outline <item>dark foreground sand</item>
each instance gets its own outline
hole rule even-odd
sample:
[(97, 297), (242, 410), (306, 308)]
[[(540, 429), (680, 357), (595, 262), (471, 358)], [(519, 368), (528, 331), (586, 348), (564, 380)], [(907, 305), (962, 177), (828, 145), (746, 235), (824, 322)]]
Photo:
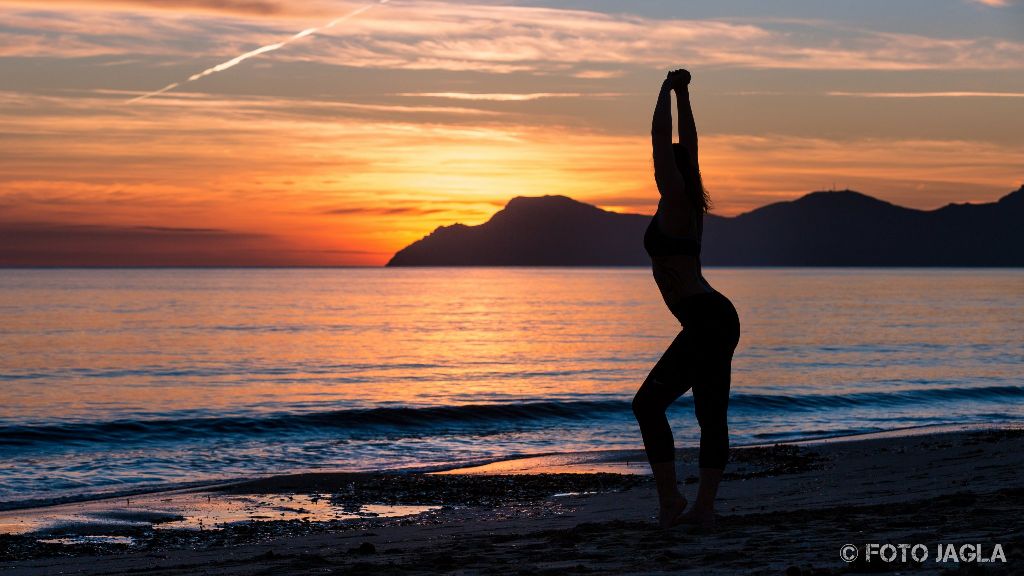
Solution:
[[(133, 497), (134, 502), (96, 502), (0, 514), (0, 526), (24, 526), (20, 535), (0, 536), (0, 572), (7, 574), (475, 574), (727, 574), (731, 573), (802, 574), (893, 573), (1024, 574), (1024, 430), (996, 430), (853, 440), (820, 444), (736, 449), (721, 494), (718, 525), (711, 533), (694, 533), (682, 527), (665, 532), (654, 528), (655, 494), (649, 476), (610, 473), (645, 470), (637, 452), (532, 459), (443, 474), (311, 474), (270, 478), (209, 490)], [(925, 544), (929, 555), (926, 561), (886, 562), (878, 556), (864, 562), (866, 544)], [(948, 544), (965, 554), (962, 544), (978, 545), (987, 561), (1000, 543), (1005, 562), (936, 562), (937, 546)], [(94, 534), (119, 534), (128, 543), (41, 543), (38, 539), (71, 541), (92, 529)], [(694, 452), (683, 450), (679, 464), (689, 498), (694, 498)], [(839, 555), (845, 544), (856, 545), (860, 559), (848, 565)], [(235, 520), (228, 526), (194, 525), (202, 517)], [(51, 522), (70, 514), (93, 518), (94, 522)]]

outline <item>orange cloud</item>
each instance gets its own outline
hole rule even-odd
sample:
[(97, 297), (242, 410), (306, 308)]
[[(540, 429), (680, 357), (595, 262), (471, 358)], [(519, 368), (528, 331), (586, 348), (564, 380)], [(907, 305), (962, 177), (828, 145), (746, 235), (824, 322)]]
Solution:
[(1018, 92), (1000, 92), (966, 91), (926, 92), (851, 92), (833, 91), (826, 93), (830, 96), (854, 97), (869, 98), (1024, 98), (1024, 93)]
[[(282, 15), (320, 15), (332, 4), (337, 8), (337, 4), (304, 0), (303, 2), (287, 2), (279, 0), (47, 0), (47, 9), (59, 8), (99, 11), (168, 11), (177, 13), (188, 12), (266, 17), (278, 17)], [(30, 0), (0, 0), (0, 6), (38, 10), (40, 3)]]
[[(473, 93), (450, 92), (425, 92), (421, 93), (401, 93), (400, 96), (436, 98), (477, 101), (514, 102), (530, 101), (543, 99), (560, 98), (578, 98), (585, 95), (581, 93)], [(588, 95), (588, 97), (599, 97), (602, 95)]]

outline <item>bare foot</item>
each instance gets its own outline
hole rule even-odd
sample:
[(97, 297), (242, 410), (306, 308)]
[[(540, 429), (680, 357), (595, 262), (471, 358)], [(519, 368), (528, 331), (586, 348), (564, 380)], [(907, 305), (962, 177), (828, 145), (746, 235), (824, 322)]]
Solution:
[(662, 529), (667, 529), (679, 523), (679, 520), (688, 503), (687, 499), (680, 494), (678, 498), (674, 498), (668, 501), (661, 503), (659, 507), (659, 524)]
[(691, 509), (679, 515), (676, 520), (676, 524), (683, 524), (693, 526), (701, 531), (709, 531), (714, 528), (715, 520), (715, 516), (713, 511), (708, 511), (698, 510), (691, 508)]

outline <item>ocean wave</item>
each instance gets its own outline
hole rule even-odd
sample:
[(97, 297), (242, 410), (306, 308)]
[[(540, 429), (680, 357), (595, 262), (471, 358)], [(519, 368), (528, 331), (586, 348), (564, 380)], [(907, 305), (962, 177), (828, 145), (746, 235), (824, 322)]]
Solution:
[[(345, 437), (389, 436), (398, 433), (433, 435), (512, 430), (594, 419), (629, 417), (630, 405), (628, 399), (543, 401), (443, 406), (354, 408), (308, 412), (277, 412), (222, 416), (200, 416), (193, 411), (186, 416), (169, 414), (164, 418), (22, 424), (0, 423), (0, 447), (38, 447), (46, 445), (78, 445), (92, 443), (142, 443), (228, 436), (253, 437), (325, 433)], [(730, 409), (744, 413), (767, 414), (779, 412), (825, 411), (865, 407), (874, 409), (907, 405), (926, 405), (954, 401), (998, 401), (1024, 399), (1024, 386), (929, 388), (844, 394), (810, 394), (804, 395), (733, 393), (730, 398)], [(687, 395), (677, 401), (676, 406), (692, 406), (692, 395)]]
[(303, 413), (272, 413), (252, 415), (120, 420), (29, 425), (0, 425), (0, 446), (21, 446), (29, 444), (173, 440), (201, 436), (250, 435), (314, 432), (318, 430), (345, 432), (371, 432), (375, 429), (395, 430), (418, 428), (434, 429), (438, 432), (477, 428), (487, 424), (510, 425), (555, 419), (573, 419), (581, 417), (600, 417), (603, 413), (620, 412), (627, 406), (621, 400), (523, 402), (511, 404), (475, 404), (450, 406), (362, 408)]

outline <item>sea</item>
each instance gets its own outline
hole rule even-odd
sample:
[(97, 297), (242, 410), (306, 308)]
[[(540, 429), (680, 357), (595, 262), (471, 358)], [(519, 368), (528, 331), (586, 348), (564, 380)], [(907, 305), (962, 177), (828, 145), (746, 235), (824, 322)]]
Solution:
[[(317, 268), (305, 269), (0, 269), (0, 507), (298, 471), (431, 470), (524, 455), (643, 448), (629, 400), (681, 327), (664, 306), (648, 268)], [(947, 425), (1013, 425), (1024, 420), (1024, 269), (706, 268), (705, 276), (736, 305), (743, 326), (733, 365), (729, 423), (733, 445), (770, 443)], [(699, 431), (689, 393), (668, 411), (678, 447), (698, 445)]]

